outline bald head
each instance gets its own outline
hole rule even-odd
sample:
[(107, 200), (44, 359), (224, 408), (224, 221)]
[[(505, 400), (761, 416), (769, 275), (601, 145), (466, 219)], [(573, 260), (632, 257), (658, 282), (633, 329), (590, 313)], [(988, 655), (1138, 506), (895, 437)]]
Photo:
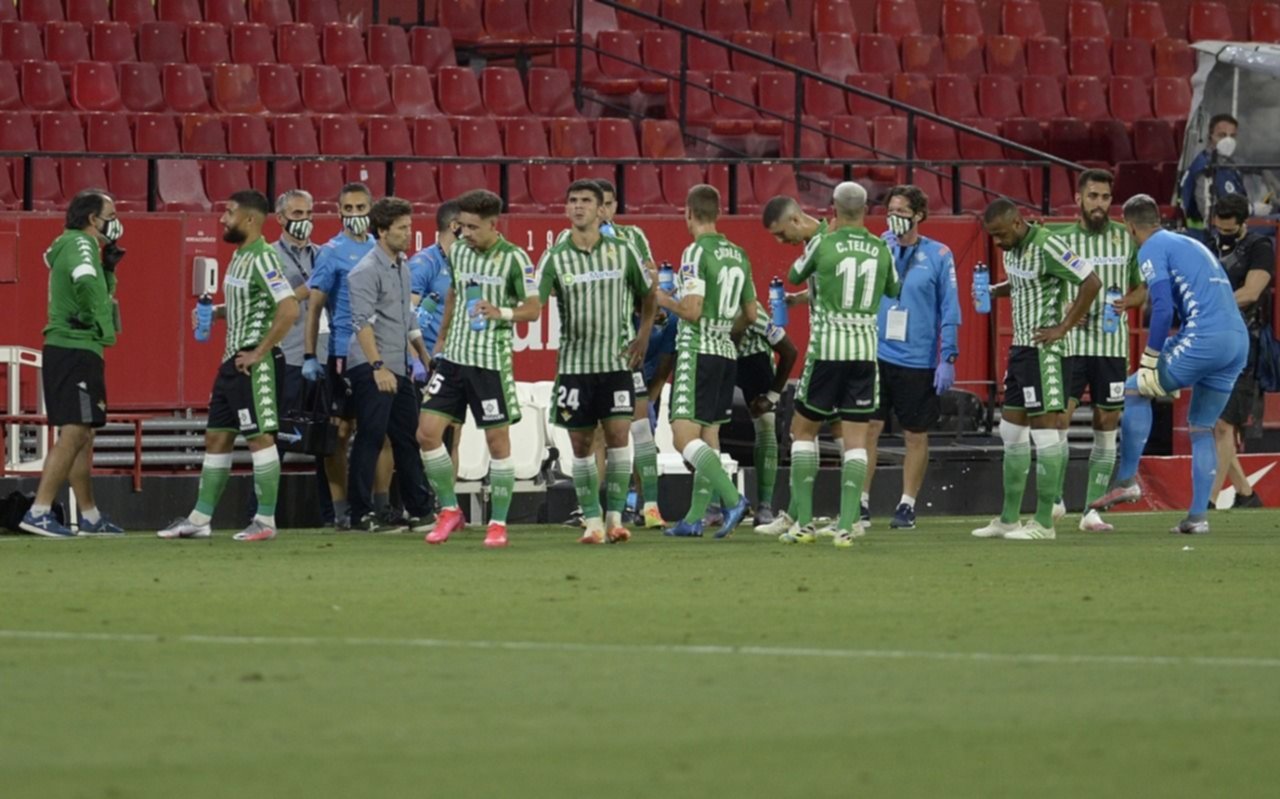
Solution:
[(865, 213), (867, 205), (867, 193), (864, 187), (855, 182), (842, 182), (836, 186), (833, 192), (833, 204), (838, 216), (842, 219), (854, 221), (861, 219)]

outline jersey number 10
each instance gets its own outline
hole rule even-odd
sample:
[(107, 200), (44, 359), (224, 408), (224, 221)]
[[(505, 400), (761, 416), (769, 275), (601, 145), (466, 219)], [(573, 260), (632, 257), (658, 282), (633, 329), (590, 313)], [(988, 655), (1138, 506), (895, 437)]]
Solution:
[(719, 300), (719, 314), (722, 319), (733, 319), (737, 314), (740, 304), (740, 299), (745, 283), (745, 275), (742, 269), (737, 267), (731, 267), (720, 270), (717, 277)]
[[(838, 263), (836, 271), (843, 281), (842, 309), (852, 309), (856, 307), (866, 309), (870, 308), (874, 299), (875, 287), (874, 277), (877, 264), (876, 259), (868, 259), (860, 261), (854, 258), (845, 258)], [(859, 281), (863, 281), (861, 301), (855, 306), (854, 301)]]

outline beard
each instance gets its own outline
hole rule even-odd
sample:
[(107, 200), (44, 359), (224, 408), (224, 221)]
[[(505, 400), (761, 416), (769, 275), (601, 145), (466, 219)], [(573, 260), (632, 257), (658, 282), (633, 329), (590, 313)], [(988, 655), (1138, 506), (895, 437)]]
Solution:
[(1084, 213), (1084, 223), (1087, 230), (1092, 233), (1096, 234), (1102, 232), (1107, 226), (1109, 222), (1109, 217), (1105, 211), (1098, 210), (1090, 212)]
[(237, 228), (225, 228), (222, 238), (224, 242), (234, 244), (243, 244), (247, 238), (247, 234), (243, 231)]

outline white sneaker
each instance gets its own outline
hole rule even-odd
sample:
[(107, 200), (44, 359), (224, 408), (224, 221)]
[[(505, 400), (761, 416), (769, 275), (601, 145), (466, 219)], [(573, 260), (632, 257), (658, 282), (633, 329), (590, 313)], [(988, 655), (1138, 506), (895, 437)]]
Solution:
[(1046, 528), (1042, 526), (1034, 520), (1030, 520), (1018, 530), (1008, 533), (1002, 537), (1006, 540), (1052, 540), (1056, 538), (1056, 530), (1052, 527)]
[(756, 526), (753, 529), (755, 533), (777, 537), (788, 532), (794, 524), (794, 520), (790, 517), (786, 511), (779, 511), (772, 522)]
[(202, 525), (197, 525), (191, 522), (187, 516), (174, 521), (165, 528), (157, 532), (157, 537), (164, 539), (201, 539), (211, 537), (211, 528), (208, 524)]
[(1101, 517), (1097, 510), (1089, 509), (1079, 522), (1079, 530), (1086, 532), (1110, 532), (1114, 530), (1113, 525), (1105, 522)]
[(1091, 504), (1091, 508), (1101, 511), (1105, 511), (1117, 504), (1136, 502), (1142, 498), (1142, 490), (1139, 483), (1135, 482), (1129, 486), (1115, 486), (1100, 498)]
[(1060, 500), (1054, 503), (1051, 513), (1053, 521), (1055, 524), (1067, 514), (1067, 509), (1064, 502)]
[(1011, 533), (1021, 530), (1022, 526), (1020, 522), (1006, 523), (1002, 521), (999, 517), (994, 517), (989, 524), (981, 528), (975, 529), (970, 533), (975, 537), (982, 538), (1002, 538)]
[(781, 543), (788, 544), (811, 544), (816, 542), (816, 535), (812, 525), (807, 525), (801, 528), (798, 524), (793, 523), (787, 532), (780, 535), (778, 539)]

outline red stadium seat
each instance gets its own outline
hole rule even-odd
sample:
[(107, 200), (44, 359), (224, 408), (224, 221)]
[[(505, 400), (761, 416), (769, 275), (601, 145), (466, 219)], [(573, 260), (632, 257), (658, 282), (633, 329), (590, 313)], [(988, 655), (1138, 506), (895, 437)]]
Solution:
[(390, 88), (386, 73), (382, 67), (377, 65), (352, 65), (346, 69), (346, 81), (351, 109), (357, 115), (376, 115), (390, 113), (394, 110)]
[(1006, 35), (987, 36), (986, 45), (986, 73), (993, 75), (999, 75), (1015, 78), (1022, 78), (1027, 71), (1023, 40), (1019, 37)]
[(842, 79), (846, 76), (860, 71), (854, 40), (849, 33), (837, 32), (828, 32), (816, 34), (817, 71), (836, 79)]
[(112, 20), (126, 23), (136, 29), (143, 23), (156, 21), (156, 15), (153, 0), (112, 0)]
[(1196, 57), (1186, 40), (1167, 38), (1156, 42), (1153, 47), (1155, 73), (1157, 77), (1169, 77), (1188, 78), (1195, 72)]
[(1047, 120), (1067, 116), (1061, 88), (1056, 77), (1035, 76), (1029, 75), (1022, 80), (1022, 101), (1024, 113), (1029, 117), (1039, 120)]
[(414, 65), (401, 65), (390, 68), (392, 101), (397, 113), (404, 117), (412, 118), (439, 115), (440, 111), (436, 103), (430, 75), (425, 67)]
[(135, 112), (149, 112), (162, 110), (165, 106), (165, 102), (159, 69), (154, 64), (143, 62), (138, 63), (124, 63), (119, 65), (119, 84), (121, 88), (121, 99), (126, 109)]
[[(644, 18), (631, 14), (619, 12), (618, 16), (619, 30), (640, 31), (657, 29), (659, 25)], [(621, 5), (655, 16), (660, 14), (660, 0), (620, 0)]]
[(372, 156), (408, 156), (413, 155), (412, 137), (408, 126), (403, 119), (393, 116), (375, 116), (369, 118), (366, 123), (367, 145), (368, 154)]
[[(417, 207), (438, 205), (441, 201), (436, 184), (435, 169), (430, 163), (397, 163), (395, 169), (395, 195), (407, 200)], [(371, 117), (367, 124), (368, 150), (370, 156), (401, 156), (413, 154), (410, 132), (404, 121), (395, 117)]]
[[(832, 158), (839, 161), (870, 160), (875, 159), (868, 119), (845, 115), (832, 118), (831, 128), (830, 151)], [(854, 166), (853, 170), (854, 176), (865, 176), (870, 172), (867, 166)]]
[(905, 118), (896, 116), (892, 117), (883, 116), (872, 119), (872, 141), (877, 151), (877, 155), (881, 160), (896, 159), (902, 159), (906, 157), (908, 135)]
[(703, 0), (661, 0), (661, 16), (666, 20), (677, 24), (696, 29), (703, 29)]
[(983, 182), (990, 200), (1003, 196), (1015, 201), (1030, 204), (1031, 198), (1028, 187), (1027, 175), (1023, 168), (1012, 166), (986, 166), (981, 168)]
[(1101, 38), (1078, 37), (1072, 39), (1070, 43), (1070, 72), (1074, 75), (1084, 75), (1105, 78), (1111, 76), (1110, 52), (1106, 40)]
[(1280, 43), (1280, 4), (1255, 0), (1249, 7), (1249, 22), (1250, 40), (1257, 42)]
[(902, 69), (906, 72), (932, 76), (947, 71), (947, 65), (939, 39), (936, 35), (915, 33), (904, 36), (901, 43)]
[(365, 155), (364, 137), (358, 122), (352, 115), (325, 115), (316, 117), (321, 155)]
[(547, 120), (551, 156), (556, 157), (590, 157), (596, 155), (590, 128), (586, 120), (571, 118), (554, 118)]
[[(106, 162), (107, 186), (119, 207), (126, 209), (139, 208), (145, 211), (147, 180), (147, 168), (145, 162), (133, 160), (113, 159)], [(87, 149), (92, 152), (107, 153), (133, 153), (132, 136), (128, 116), (121, 114), (85, 114)]]
[[(571, 179), (571, 168), (566, 165), (535, 164), (524, 168), (526, 172), (530, 197), (533, 204), (545, 207), (563, 206)], [(505, 151), (508, 156), (532, 159), (544, 159), (550, 156), (545, 132), (540, 121), (533, 119), (512, 119), (507, 122), (504, 132)]]
[(473, 44), (483, 39), (485, 34), (482, 22), (481, 0), (441, 0), (438, 10), (437, 24), (449, 32), (454, 42), (461, 45)]
[(1191, 100), (1191, 89), (1187, 79), (1175, 77), (1170, 78), (1162, 77), (1156, 77), (1153, 84), (1154, 112), (1155, 116), (1162, 119), (1185, 120), (1190, 112)]
[(142, 23), (138, 28), (138, 48), (140, 60), (158, 64), (185, 63), (186, 57), (183, 46), (182, 27), (177, 23), (164, 21)]
[[(768, 56), (773, 56), (773, 37), (766, 33), (750, 31), (738, 31), (733, 33), (730, 39), (732, 43), (749, 49), (755, 52)], [(755, 74), (767, 69), (771, 66), (766, 62), (754, 57), (733, 51), (730, 56), (730, 60), (733, 70)]]
[(488, 41), (504, 42), (522, 42), (531, 38), (528, 21), (529, 3), (521, 0), (483, 0), (483, 12), (484, 26)]
[(893, 84), (893, 98), (906, 104), (932, 112), (935, 110), (933, 91), (933, 80), (929, 76), (906, 73), (894, 75)]
[(303, 115), (279, 115), (273, 119), (273, 148), (275, 153), (283, 155), (313, 155), (319, 153), (316, 130), (309, 116)]
[(1101, 38), (1110, 43), (1111, 34), (1105, 8), (1102, 3), (1097, 0), (1070, 0), (1067, 11), (1067, 26), (1068, 36), (1073, 40), (1079, 38)]
[(61, 0), (18, 0), (18, 15), (21, 20), (30, 22), (40, 25), (52, 21), (60, 21), (65, 19), (62, 6)]
[(211, 198), (219, 198), (212, 203), (214, 211), (225, 210), (229, 197), (236, 192), (255, 185), (249, 163), (241, 161), (205, 161), (201, 163), (204, 179), (205, 196)]
[(411, 64), (412, 60), (408, 37), (404, 29), (397, 25), (370, 25), (367, 30), (368, 62), (389, 68), (393, 66)]
[(794, 170), (790, 164), (778, 163), (755, 164), (751, 169), (751, 180), (754, 187), (754, 193), (756, 198), (784, 195), (794, 197), (799, 196), (799, 191)]
[(1068, 74), (1067, 63), (1062, 44), (1059, 40), (1051, 37), (1037, 37), (1026, 41), (1026, 52), (1027, 74), (1031, 75), (1063, 77)]
[(858, 56), (863, 72), (885, 75), (893, 75), (901, 71), (896, 41), (884, 34), (863, 33), (859, 35)]
[(1154, 43), (1169, 36), (1163, 13), (1162, 3), (1152, 0), (1130, 0), (1126, 8), (1127, 32), (1130, 37), (1138, 38)]
[(1235, 41), (1237, 37), (1234, 32), (1230, 16), (1224, 3), (1207, 0), (1192, 0), (1189, 9), (1188, 39), (1192, 42), (1207, 40)]
[(1162, 185), (1156, 165), (1142, 162), (1125, 162), (1116, 165), (1114, 195), (1113, 203), (1122, 203), (1136, 194), (1147, 194), (1154, 197), (1167, 196), (1172, 193), (1169, 185)]
[(702, 72), (709, 73), (720, 71), (729, 71), (730, 63), (728, 50), (721, 46), (707, 42), (700, 42), (697, 47), (689, 48), (688, 55), (689, 69)]
[(94, 60), (113, 63), (135, 61), (137, 57), (133, 35), (127, 23), (111, 21), (94, 22), (91, 33), (91, 51)]
[(226, 29), (220, 24), (208, 22), (190, 22), (186, 29), (186, 49), (188, 62), (208, 67), (218, 63), (231, 61)]
[(645, 119), (640, 122), (640, 155), (650, 158), (673, 158), (686, 157), (683, 135), (676, 120), (661, 120)]
[(227, 135), (227, 150), (229, 154), (252, 155), (268, 155), (274, 152), (266, 118), (257, 116), (243, 115), (232, 115), (226, 119)]
[(716, 116), (712, 126), (713, 132), (725, 135), (739, 135), (749, 133), (754, 127), (757, 120), (754, 79), (751, 75), (735, 72), (717, 72), (712, 77), (712, 87), (719, 94), (713, 94), (711, 102)]
[(826, 33), (849, 35), (856, 35), (857, 27), (852, 10), (847, 0), (815, 0), (813, 7), (813, 30), (815, 34), (820, 36)]
[(774, 33), (787, 32), (794, 32), (808, 34), (811, 22), (807, 19), (802, 27), (794, 25), (789, 7), (789, 0), (750, 0), (748, 7), (749, 25), (752, 30)]
[[(1051, 208), (1060, 208), (1074, 205), (1075, 182), (1064, 167), (1054, 166), (1049, 168), (1050, 180), (1049, 202)], [(1043, 168), (1031, 168), (1027, 170), (1030, 196), (1038, 208), (1043, 203)]]
[(157, 18), (162, 21), (168, 21), (183, 24), (191, 22), (202, 21), (203, 17), (198, 0), (157, 0)]
[(204, 0), (204, 17), (207, 21), (216, 22), (228, 27), (238, 23), (244, 23), (248, 21), (248, 15), (245, 0)]
[(90, 59), (88, 39), (82, 23), (76, 22), (55, 22), (45, 23), (45, 34), (46, 58), (58, 64), (68, 72), (73, 64)]
[(979, 110), (975, 97), (975, 89), (972, 79), (966, 75), (939, 75), (935, 81), (935, 93), (937, 113), (954, 120), (966, 119), (979, 116)]
[[(737, 214), (753, 214), (758, 212), (761, 205), (752, 185), (751, 173), (745, 164), (735, 168)], [(719, 191), (725, 206), (729, 206), (731, 193), (730, 188), (729, 166), (722, 164), (711, 164), (707, 171), (707, 182)]]
[(919, 13), (916, 7), (915, 0), (876, 0), (875, 11), (875, 26), (877, 32), (889, 35), (897, 41), (908, 35), (922, 33), (922, 28)]
[(259, 23), (240, 22), (232, 25), (230, 29), (230, 52), (231, 60), (237, 63), (247, 64), (274, 63), (276, 59), (274, 45), (271, 31), (265, 24)]
[(97, 21), (106, 21), (111, 19), (108, 0), (66, 0), (66, 20), (79, 22), (87, 28)]
[[(846, 113), (847, 109), (846, 92), (841, 88), (817, 82), (811, 79), (806, 79), (804, 85), (804, 112), (826, 122), (836, 116)], [(784, 83), (791, 100), (791, 107), (780, 109), (788, 119), (794, 117), (794, 79), (790, 73), (769, 73), (784, 75)], [(763, 91), (761, 95), (763, 101)]]
[(85, 123), (87, 150), (104, 153), (128, 153), (133, 151), (132, 136), (127, 115), (119, 114), (85, 114), (83, 118)]
[(750, 30), (747, 11), (747, 6), (744, 0), (704, 0), (703, 15), (705, 30), (717, 32), (726, 37), (732, 32)]
[(943, 72), (949, 74), (961, 74), (974, 77), (985, 73), (983, 46), (979, 38), (971, 35), (957, 35), (944, 36), (942, 40), (942, 46), (945, 59), (945, 68)]
[(170, 110), (185, 113), (201, 112), (209, 110), (210, 106), (202, 72), (197, 65), (181, 63), (165, 64), (163, 70), (163, 87), (166, 105)]
[(530, 112), (519, 73), (514, 67), (485, 67), (481, 73), (481, 93), (485, 107), (494, 115), (506, 117), (527, 116)]
[(322, 51), (324, 62), (329, 65), (341, 67), (366, 63), (364, 40), (359, 28), (349, 23), (333, 22), (325, 25), (322, 34)]
[(52, 62), (34, 61), (25, 61), (21, 67), (21, 85), (23, 101), (27, 107), (36, 110), (61, 110), (69, 107), (60, 68)]
[(470, 67), (442, 67), (438, 74), (439, 88), (438, 100), (442, 111), (448, 116), (477, 116), (485, 114), (479, 83), (474, 72)]
[(1099, 78), (1084, 76), (1070, 76), (1066, 82), (1065, 108), (1068, 116), (1087, 121), (1109, 117), (1105, 84)]
[(52, 152), (83, 152), (85, 148), (85, 138), (79, 115), (72, 111), (55, 111), (41, 114), (39, 118), (39, 137), (41, 150)]
[(1178, 160), (1179, 143), (1175, 141), (1173, 129), (1167, 120), (1159, 119), (1135, 120), (1133, 127), (1133, 140), (1134, 158), (1125, 160), (1136, 160), (1151, 163), (1158, 163)]
[(941, 31), (944, 36), (963, 35), (976, 37), (980, 39), (985, 35), (984, 26), (981, 13), (977, 3), (972, 0), (943, 0), (941, 8)]
[(213, 69), (213, 105), (220, 113), (245, 114), (261, 113), (266, 110), (260, 97), (257, 67), (251, 64), (216, 64)]
[(280, 63), (298, 66), (320, 63), (321, 59), (319, 40), (314, 26), (307, 23), (288, 23), (277, 27), (277, 41), (278, 55)]
[[(528, 26), (531, 37), (538, 42), (551, 42), (559, 31), (573, 28), (574, 0), (530, 0), (528, 11)], [(620, 25), (622, 17), (631, 15), (619, 14), (619, 27), (626, 27)]]
[(7, 61), (0, 61), (0, 110), (18, 110), (23, 108), (20, 90), (17, 75), (13, 64)]
[[(610, 95), (628, 95), (638, 90), (639, 84), (636, 80), (607, 78), (602, 74), (594, 51), (584, 47), (595, 47), (595, 40), (593, 35), (584, 34), (583, 67), (583, 82), (595, 92)], [(563, 31), (557, 35), (554, 51), (555, 65), (572, 73), (575, 69), (574, 54), (570, 46), (575, 36), (573, 31)]]
[[(1004, 158), (1003, 151), (1000, 145), (992, 141), (961, 132), (957, 135), (960, 158), (964, 160), (999, 160)], [(965, 120), (966, 125), (994, 136), (1000, 136), (1000, 125), (993, 119), (976, 118)]]
[(1113, 77), (1110, 82), (1111, 116), (1128, 123), (1141, 119), (1153, 118), (1151, 94), (1144, 79), (1129, 77)]
[[(869, 98), (852, 93), (848, 93), (846, 98), (848, 112), (853, 115), (868, 118), (892, 113), (890, 107)], [(874, 74), (855, 74), (847, 76), (846, 83), (851, 86), (856, 87), (883, 97), (887, 97), (889, 93), (889, 81), (884, 75)]]
[(68, 158), (61, 161), (59, 165), (61, 177), (61, 187), (63, 200), (74, 196), (84, 189), (94, 188), (106, 190), (108, 186), (106, 166), (106, 161), (102, 159)]
[[(296, 9), (295, 18), (300, 22), (307, 22), (319, 27), (325, 24), (338, 21), (342, 18), (337, 0), (296, 0)], [(479, 16), (477, 8), (477, 17)]]
[(1088, 124), (1088, 151), (1079, 157), (1083, 160), (1098, 160), (1111, 163), (1133, 159), (1133, 143), (1125, 122), (1119, 119), (1101, 119)]
[(337, 68), (329, 65), (306, 65), (301, 68), (301, 94), (303, 105), (312, 112), (322, 114), (331, 114), (344, 113), (349, 109), (341, 75)]
[[(1002, 123), (1002, 133), (1005, 138), (1013, 142), (1038, 150), (1044, 150), (1047, 146), (1045, 129), (1038, 120), (1026, 118), (1009, 118)], [(1005, 158), (1016, 159), (1025, 158), (1024, 154), (1012, 148), (1005, 148)]]
[[(641, 55), (639, 37), (632, 31), (602, 31), (599, 35), (597, 43), (601, 51), (599, 58), (599, 68), (602, 74), (608, 78), (638, 81), (641, 89), (650, 94), (664, 94), (667, 88), (667, 79), (650, 77), (651, 73), (644, 68), (661, 69), (669, 64), (654, 61), (646, 64)], [(652, 32), (655, 37), (665, 37), (670, 35)]]
[[(814, 40), (808, 33), (786, 30), (779, 30), (773, 38), (773, 48), (774, 56), (780, 60), (801, 68), (811, 70), (817, 70), (817, 61)], [(774, 68), (770, 65), (765, 65), (764, 70), (770, 70)]]
[(705, 173), (700, 166), (688, 164), (682, 165), (663, 165), (660, 171), (661, 175), (662, 194), (668, 205), (674, 208), (682, 208), (686, 203), (689, 190), (694, 186), (705, 182)]
[(960, 159), (960, 154), (955, 129), (929, 120), (917, 120), (915, 134), (915, 150), (917, 157), (925, 160), (952, 161)]
[[(457, 120), (456, 130), (459, 156), (472, 157), (502, 157), (504, 153), (499, 129), (496, 121), (490, 118), (470, 118)], [(500, 180), (500, 168), (495, 165), (466, 164), (468, 168), (450, 175), (448, 166), (442, 168), (441, 173), (442, 184), (451, 183), (466, 176), (474, 180), (474, 175), (483, 175), (480, 181), (469, 187), (486, 186), (492, 191), (498, 191)], [(507, 205), (512, 206), (529, 202), (527, 187), (524, 170), (518, 167), (507, 167), (509, 196)]]
[(273, 28), (281, 24), (293, 22), (294, 16), (288, 0), (248, 0), (249, 17), (251, 21), (265, 24)]
[(434, 73), (442, 66), (456, 66), (455, 50), (452, 37), (447, 29), (436, 27), (414, 27), (411, 32), (410, 43), (413, 63), (425, 67)]
[(634, 127), (630, 121), (625, 119), (602, 118), (597, 121), (595, 136), (595, 154), (602, 158), (638, 158), (641, 154)]
[(257, 66), (260, 97), (269, 112), (277, 114), (291, 114), (301, 112), (303, 108), (297, 72), (293, 66), (285, 64), (263, 64)]
[(177, 118), (171, 114), (159, 114), (145, 113), (134, 116), (135, 151), (140, 153), (168, 154), (181, 152), (180, 141), (177, 128)]
[(571, 78), (565, 70), (553, 68), (536, 67), (529, 69), (529, 101), (532, 114), (538, 117), (574, 117), (580, 115), (574, 103)]
[(1004, 0), (1001, 10), (1002, 30), (1004, 34), (1017, 36), (1023, 39), (1046, 36), (1048, 32), (1040, 6), (1039, 0)]
[(5, 60), (16, 63), (32, 60), (43, 61), (45, 56), (39, 29), (33, 22), (8, 20), (0, 23), (0, 50), (4, 55)]
[(1119, 76), (1138, 77), (1148, 81), (1153, 77), (1155, 73), (1151, 45), (1144, 40), (1133, 38), (1119, 38), (1114, 40), (1112, 51), (1114, 73)]
[(982, 75), (978, 80), (978, 101), (981, 115), (992, 120), (1001, 120), (1013, 117), (1021, 117), (1023, 113), (1019, 96), (1017, 83), (1012, 76), (1001, 74)]
[(117, 111), (123, 108), (120, 91), (113, 65), (99, 62), (83, 61), (74, 66), (72, 73), (71, 88), (71, 98), (73, 106), (84, 111)]
[(183, 116), (181, 122), (181, 145), (183, 153), (200, 154), (226, 154), (227, 150), (226, 132), (219, 114), (189, 114)]

